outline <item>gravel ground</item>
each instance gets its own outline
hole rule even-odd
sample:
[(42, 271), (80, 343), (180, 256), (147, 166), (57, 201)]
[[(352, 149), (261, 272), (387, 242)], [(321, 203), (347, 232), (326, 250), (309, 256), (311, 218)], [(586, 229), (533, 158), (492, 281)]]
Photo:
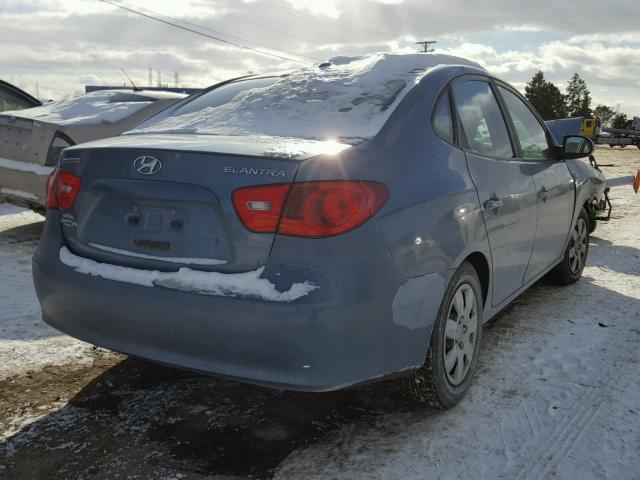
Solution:
[[(84, 344), (52, 330), (39, 320), (39, 311), (30, 277), (30, 258), (36, 246), (43, 218), (18, 208), (0, 204), (0, 478), (67, 478), (198, 479), (269, 478), (288, 479), (493, 478), (640, 479), (640, 378), (638, 374), (640, 331), (640, 196), (634, 196), (630, 188), (618, 188), (613, 191), (614, 220), (599, 225), (591, 240), (588, 265), (580, 283), (561, 289), (542, 280), (486, 326), (480, 367), (469, 395), (455, 410), (441, 412), (419, 409), (401, 397), (392, 381), (326, 394), (308, 394), (276, 391), (238, 384), (139, 361)], [(640, 149), (603, 149), (596, 152), (606, 176), (631, 175), (640, 165)]]

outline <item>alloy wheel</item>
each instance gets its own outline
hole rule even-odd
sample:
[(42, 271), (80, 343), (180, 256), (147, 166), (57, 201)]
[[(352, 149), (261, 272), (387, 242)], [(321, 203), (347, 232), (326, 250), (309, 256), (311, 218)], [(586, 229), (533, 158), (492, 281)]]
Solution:
[(451, 385), (458, 386), (463, 382), (470, 368), (476, 348), (476, 335), (478, 326), (477, 301), (473, 288), (468, 284), (462, 284), (457, 289), (450, 304), (446, 322), (443, 348), (446, 378)]
[(588, 243), (588, 232), (586, 224), (583, 218), (579, 218), (572, 232), (569, 250), (569, 267), (572, 274), (578, 274), (586, 262)]

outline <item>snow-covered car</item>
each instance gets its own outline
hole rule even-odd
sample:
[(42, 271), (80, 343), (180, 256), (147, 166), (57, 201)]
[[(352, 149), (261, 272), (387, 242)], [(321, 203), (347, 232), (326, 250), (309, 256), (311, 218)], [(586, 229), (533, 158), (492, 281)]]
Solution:
[(425, 402), (450, 408), (468, 389), (476, 367), (484, 324), (546, 273), (564, 285), (577, 281), (583, 272), (589, 245), (588, 218), (584, 206), (603, 193), (605, 177), (580, 159), (593, 151), (591, 140), (573, 135), (558, 145), (536, 112), (516, 90), (468, 60), (444, 55), (376, 54), (362, 57), (336, 57), (328, 63), (280, 75), (255, 77), (233, 81), (195, 96), (151, 118), (123, 136), (66, 148), (49, 183), (45, 229), (33, 261), (34, 280), (45, 322), (75, 337), (139, 357), (253, 383), (307, 391), (331, 390), (390, 375), (405, 375), (400, 383)]
[(17, 111), (13, 110), (0, 112), (0, 195), (10, 201), (28, 206), (35, 209), (44, 209), (47, 178), (55, 164), (62, 149), (80, 143), (118, 135), (155, 113), (186, 97), (184, 94), (161, 91), (103, 90), (89, 93), (72, 99), (50, 102), (44, 105)]
[(16, 86), (2, 80), (0, 80), (0, 112), (10, 110), (19, 110), (36, 107), (42, 104), (39, 100)]

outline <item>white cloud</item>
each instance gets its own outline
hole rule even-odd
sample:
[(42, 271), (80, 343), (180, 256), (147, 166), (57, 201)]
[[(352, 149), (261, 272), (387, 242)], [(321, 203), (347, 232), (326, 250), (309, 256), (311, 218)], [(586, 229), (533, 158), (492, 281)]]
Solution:
[[(467, 0), (449, 0), (445, 5), (435, 0), (185, 0), (113, 0), (120, 3), (148, 9), (209, 28), (207, 32), (236, 42), (293, 57), (304, 56), (323, 60), (338, 54), (355, 54), (373, 51), (410, 51), (418, 49), (414, 42), (425, 38), (439, 40), (438, 51), (469, 57), (487, 66), (492, 72), (518, 85), (524, 85), (539, 68), (561, 87), (576, 70), (586, 79), (592, 90), (595, 102), (617, 102), (640, 114), (640, 36), (636, 26), (638, 9), (636, 0), (616, 0), (604, 8), (597, 0), (584, 0), (579, 9), (568, 3), (548, 0), (526, 3), (509, 0), (485, 0), (481, 7)], [(43, 97), (55, 98), (81, 91), (86, 82), (122, 84), (126, 80), (119, 69), (124, 68), (136, 81), (146, 85), (147, 69), (162, 70), (164, 79), (172, 83), (174, 71), (180, 71), (181, 85), (204, 86), (251, 71), (255, 73), (293, 68), (296, 64), (237, 49), (143, 18), (132, 15), (95, 0), (1, 0), (0, 5), (1, 52), (0, 77), (33, 91), (37, 80)], [(507, 46), (490, 38), (509, 31), (509, 38), (529, 40)]]

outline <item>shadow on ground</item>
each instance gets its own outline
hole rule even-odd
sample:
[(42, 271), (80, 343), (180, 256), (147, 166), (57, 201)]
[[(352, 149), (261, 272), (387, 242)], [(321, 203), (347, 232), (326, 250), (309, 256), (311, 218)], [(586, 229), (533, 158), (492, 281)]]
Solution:
[[(178, 472), (196, 478), (218, 475), (245, 478), (269, 478), (281, 461), (294, 451), (321, 440), (339, 427), (387, 414), (415, 411), (417, 407), (403, 395), (397, 381), (376, 383), (333, 393), (313, 394), (278, 391), (226, 381), (127, 358), (100, 374), (80, 390), (66, 406), (36, 421), (0, 445), (0, 465), (7, 465), (0, 475), (6, 478), (112, 478), (117, 474), (125, 476), (135, 472), (141, 478), (153, 478)], [(57, 382), (66, 382), (63, 374)]]
[[(278, 391), (231, 382), (132, 359), (118, 360), (88, 369), (73, 366), (49, 368), (33, 377), (47, 373), (46, 381), (0, 383), (0, 402), (38, 403), (40, 397), (69, 399), (68, 404), (36, 420), (0, 444), (0, 478), (35, 478), (67, 479), (84, 478), (186, 478), (270, 478), (284, 459), (299, 450), (317, 443), (333, 445), (351, 437), (349, 432), (380, 430), (380, 437), (392, 443), (394, 435), (418, 429), (417, 435), (428, 435), (434, 426), (429, 418), (440, 413), (420, 409), (402, 394), (398, 381), (381, 382), (332, 393), (312, 394)], [(569, 335), (588, 329), (595, 343), (605, 335), (624, 335), (634, 342), (640, 333), (635, 324), (620, 320), (639, 318), (640, 301), (608, 289), (589, 274), (570, 287), (557, 287), (544, 279), (526, 292), (486, 327), (477, 388), (490, 390), (499, 372), (502, 348), (518, 349), (520, 344), (536, 339), (543, 344), (564, 324)], [(613, 271), (636, 272), (638, 259), (622, 262), (616, 252), (603, 252), (609, 243), (593, 238), (598, 265)], [(465, 425), (465, 411), (474, 411), (468, 406), (459, 409), (458, 426)], [(526, 369), (529, 359), (522, 357), (522, 368)], [(630, 248), (624, 255), (638, 254)]]
[(20, 225), (6, 230), (0, 231), (0, 245), (32, 241), (38, 241), (45, 221), (36, 222)]

